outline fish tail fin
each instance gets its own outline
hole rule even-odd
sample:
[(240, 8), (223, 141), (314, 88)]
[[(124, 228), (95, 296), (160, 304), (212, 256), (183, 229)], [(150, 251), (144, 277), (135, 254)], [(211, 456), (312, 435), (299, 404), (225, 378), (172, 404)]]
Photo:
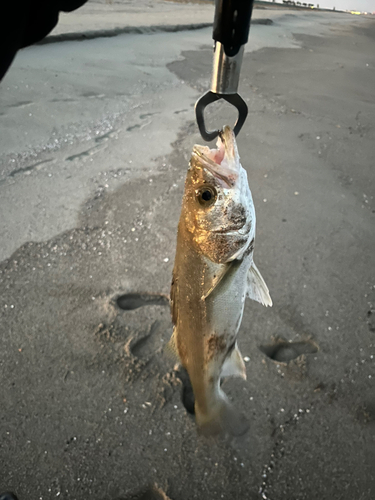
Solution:
[(233, 436), (241, 436), (247, 432), (249, 425), (246, 419), (230, 402), (224, 393), (220, 390), (218, 397), (214, 405), (210, 406), (209, 412), (204, 412), (200, 411), (199, 405), (195, 404), (195, 411), (196, 419), (200, 433), (208, 437), (211, 436), (216, 436), (222, 434), (227, 433)]

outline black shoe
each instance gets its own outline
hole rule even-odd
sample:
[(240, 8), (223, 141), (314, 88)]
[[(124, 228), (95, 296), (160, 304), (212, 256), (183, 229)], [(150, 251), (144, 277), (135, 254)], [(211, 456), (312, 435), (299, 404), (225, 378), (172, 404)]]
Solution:
[(16, 496), (13, 493), (7, 492), (3, 493), (0, 493), (0, 500), (18, 500)]

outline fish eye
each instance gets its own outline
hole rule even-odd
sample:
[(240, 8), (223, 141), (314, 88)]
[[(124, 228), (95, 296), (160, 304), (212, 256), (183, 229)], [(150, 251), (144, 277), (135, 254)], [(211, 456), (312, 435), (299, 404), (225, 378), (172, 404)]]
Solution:
[(204, 186), (199, 189), (196, 192), (197, 199), (200, 205), (204, 207), (208, 207), (212, 205), (216, 201), (217, 193), (215, 189), (213, 187), (209, 186)]

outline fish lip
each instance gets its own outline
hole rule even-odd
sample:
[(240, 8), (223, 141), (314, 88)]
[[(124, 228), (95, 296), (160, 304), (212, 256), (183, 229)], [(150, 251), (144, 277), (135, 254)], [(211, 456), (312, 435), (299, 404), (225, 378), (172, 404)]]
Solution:
[(229, 234), (239, 234), (242, 236), (247, 236), (250, 232), (250, 230), (242, 232), (241, 230), (246, 224), (246, 223), (240, 227), (232, 226), (227, 229), (218, 229), (210, 231), (213, 233)]

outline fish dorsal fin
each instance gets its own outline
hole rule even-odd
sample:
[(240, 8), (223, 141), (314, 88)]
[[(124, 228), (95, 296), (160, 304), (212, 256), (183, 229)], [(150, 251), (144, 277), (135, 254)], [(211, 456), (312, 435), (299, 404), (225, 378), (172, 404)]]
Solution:
[(268, 288), (264, 280), (255, 264), (253, 263), (249, 270), (247, 278), (247, 296), (252, 299), (266, 306), (272, 306), (272, 300), (270, 296)]
[(176, 339), (177, 335), (176, 327), (174, 327), (172, 336), (168, 342), (165, 347), (165, 352), (169, 358), (170, 358), (174, 361), (176, 361), (180, 362), (180, 359), (177, 347)]
[(238, 348), (237, 343), (234, 348), (227, 358), (226, 358), (222, 367), (221, 373), (221, 377), (227, 377), (231, 376), (240, 377), (246, 380), (246, 369), (244, 361), (240, 352)]
[(212, 281), (209, 282), (209, 285), (202, 295), (201, 299), (204, 300), (212, 293), (232, 267), (233, 266), (233, 262), (229, 262), (231, 263), (222, 264), (217, 267), (213, 275)]

